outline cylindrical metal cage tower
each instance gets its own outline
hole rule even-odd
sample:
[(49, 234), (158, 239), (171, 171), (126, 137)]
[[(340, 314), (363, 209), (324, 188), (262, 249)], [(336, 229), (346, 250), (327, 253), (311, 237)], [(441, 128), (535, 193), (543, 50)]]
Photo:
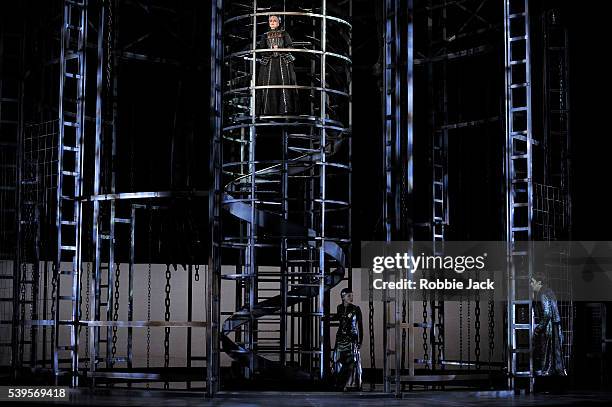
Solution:
[[(221, 292), (226, 284), (235, 284), (235, 304), (221, 298), (221, 315), (228, 315), (219, 328), (222, 350), (242, 367), (246, 378), (258, 373), (282, 372), (284, 378), (297, 377), (324, 378), (329, 362), (329, 323), (323, 318), (329, 311), (329, 290), (343, 280), (350, 280), (351, 214), (351, 2), (330, 9), (325, 0), (282, 3), (256, 0), (247, 6), (236, 1), (225, 3), (223, 34), (224, 51), (221, 86), (222, 91), (223, 125), (219, 135), (220, 161), (217, 172), (221, 211), (220, 258), (215, 271), (221, 279)], [(282, 64), (286, 54), (291, 56), (296, 81), (292, 84), (283, 77), (281, 83), (261, 82), (258, 76), (263, 63)], [(291, 47), (269, 48), (261, 40), (268, 29), (268, 15), (279, 16), (282, 22), (280, 29), (292, 37)], [(290, 93), (296, 101), (294, 111), (272, 114), (258, 106), (262, 99), (278, 89), (277, 96), (284, 99)]]

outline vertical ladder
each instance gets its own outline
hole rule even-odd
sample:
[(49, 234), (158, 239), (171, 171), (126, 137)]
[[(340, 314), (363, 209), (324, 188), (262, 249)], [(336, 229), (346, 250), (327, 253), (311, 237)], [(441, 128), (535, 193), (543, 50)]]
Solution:
[[(446, 76), (447, 60), (437, 61), (433, 58), (435, 54), (434, 43), (440, 42), (444, 44), (448, 43), (446, 27), (447, 9), (448, 5), (444, 3), (437, 11), (433, 1), (429, 0), (428, 5), (428, 70), (430, 115), (429, 122), (431, 137), (432, 179), (431, 192), (432, 196), (431, 233), (432, 248), (435, 255), (443, 255), (445, 236), (445, 227), (448, 223), (448, 134), (447, 87)], [(443, 370), (444, 348), (444, 301), (438, 298), (439, 294), (434, 291), (430, 303), (431, 312), (430, 333), (431, 355), (431, 367), (435, 370), (437, 365)], [(436, 65), (440, 65), (440, 78), (436, 80)], [(434, 33), (434, 27), (439, 29), (440, 33)]]
[[(516, 378), (526, 378), (528, 385), (528, 390), (532, 392), (534, 382), (532, 308), (532, 292), (529, 288), (529, 280), (532, 274), (531, 262), (527, 245), (518, 246), (517, 242), (532, 240), (533, 194), (533, 151), (534, 141), (532, 132), (531, 79), (530, 48), (529, 0), (505, 0), (504, 8), (505, 54), (505, 80), (506, 90), (505, 107), (506, 135), (505, 156), (506, 172), (507, 238), (509, 261), (508, 282), (508, 365), (510, 386), (517, 388)], [(519, 290), (517, 283), (524, 289)]]
[[(81, 222), (82, 154), (85, 117), (86, 42), (87, 38), (87, 0), (65, 0), (61, 35), (59, 113), (58, 163), (56, 211), (57, 247), (54, 275), (56, 287), (55, 297), (53, 370), (57, 381), (60, 375), (66, 374), (71, 376), (71, 386), (78, 386), (79, 306), (79, 291), (81, 258)], [(60, 355), (67, 350), (70, 356), (70, 368), (60, 367)], [(70, 290), (64, 294), (62, 290), (63, 281), (69, 284)], [(69, 328), (68, 343), (64, 330), (65, 326)]]

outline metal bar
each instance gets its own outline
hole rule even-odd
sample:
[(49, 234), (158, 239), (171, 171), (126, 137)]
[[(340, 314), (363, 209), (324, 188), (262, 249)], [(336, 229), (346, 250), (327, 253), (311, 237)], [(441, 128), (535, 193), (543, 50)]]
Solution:
[(219, 249), (221, 225), (220, 213), (221, 191), (221, 126), (222, 109), (221, 96), (222, 26), (221, 22), (222, 12), (222, 0), (212, 0), (211, 5), (211, 93), (210, 97), (211, 115), (211, 142), (209, 168), (211, 178), (209, 200), (209, 215), (210, 245), (207, 274), (207, 320), (211, 327), (206, 330), (207, 356), (207, 365), (206, 390), (208, 398), (214, 396), (219, 389), (220, 355), (219, 343), (220, 315), (220, 302), (221, 262)]
[[(103, 84), (104, 46), (105, 24), (105, 7), (101, 7), (98, 30), (97, 51), (96, 94), (95, 138), (94, 147), (94, 160), (93, 191), (94, 195), (100, 194), (102, 148), (103, 144), (103, 106), (102, 102)], [(88, 288), (90, 295), (90, 302), (91, 314), (94, 320), (100, 319), (99, 302), (99, 294), (101, 275), (101, 243), (99, 227), (100, 206), (100, 202), (94, 200), (93, 204), (92, 227), (92, 239), (94, 248), (93, 259), (93, 275)], [(95, 387), (95, 374), (97, 366), (97, 359), (99, 344), (99, 335), (100, 329), (97, 327), (89, 327), (89, 354), (92, 361), (89, 365), (89, 370), (88, 375), (92, 378), (90, 383), (92, 387)]]

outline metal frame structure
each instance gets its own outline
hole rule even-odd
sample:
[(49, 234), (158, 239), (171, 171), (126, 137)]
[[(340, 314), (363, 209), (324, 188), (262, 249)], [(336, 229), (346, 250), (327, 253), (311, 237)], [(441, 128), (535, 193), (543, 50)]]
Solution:
[[(451, 62), (456, 65), (475, 56), (484, 55), (495, 47), (485, 41), (498, 28), (481, 15), (484, 2), (428, 1), (414, 4), (388, 0), (385, 4), (385, 70), (383, 75), (385, 107), (384, 132), (386, 188), (383, 214), (387, 241), (431, 240), (433, 251), (439, 252), (443, 249), (449, 218), (449, 137), (458, 137), (457, 130), (489, 126), (499, 121), (499, 116), (470, 120), (462, 119), (461, 114), (454, 113), (455, 122), (451, 124), (448, 89), (448, 66)], [(429, 298), (423, 301), (423, 320), (417, 320), (415, 309), (418, 305), (404, 294), (387, 291), (383, 306), (384, 342), (384, 389), (400, 395), (406, 385), (443, 386), (455, 380), (479, 382), (499, 370), (500, 363), (491, 360), (491, 349), (488, 363), (480, 360), (479, 340), (476, 340), (475, 361), (470, 360), (470, 348), (466, 362), (460, 353), (459, 360), (450, 360), (445, 353), (445, 320), (451, 310), (438, 298)], [(414, 104), (427, 102), (428, 110), (424, 153), (429, 154), (429, 174), (413, 173), (413, 140)], [(412, 81), (413, 71), (423, 70), (428, 86), (424, 96), (414, 102)], [(469, 321), (471, 311), (468, 306), (468, 324), (473, 323), (477, 339), (480, 333), (480, 299), (476, 297), (475, 320)], [(495, 305), (489, 297), (489, 349), (493, 341)], [(418, 214), (422, 209), (412, 209), (419, 199), (428, 199), (430, 209), (424, 214)], [(422, 331), (424, 357), (416, 357), (415, 344)], [(424, 37), (412, 38), (413, 24), (423, 31)], [(479, 369), (487, 365), (488, 370), (468, 375), (470, 368)], [(394, 119), (408, 124), (409, 130), (395, 126)], [(429, 184), (428, 191), (419, 192), (424, 181)], [(459, 316), (461, 320), (465, 311), (459, 306)], [(403, 61), (409, 62), (406, 68), (397, 64)], [(445, 374), (444, 369), (459, 369)], [(405, 39), (402, 35), (405, 31), (411, 37)], [(460, 326), (459, 338), (464, 335)], [(403, 47), (410, 47), (404, 55)]]
[[(518, 242), (529, 241), (533, 238), (532, 222), (533, 218), (533, 156), (534, 140), (532, 126), (532, 96), (531, 41), (529, 0), (504, 0), (505, 59), (506, 79), (506, 99), (505, 108), (506, 142), (505, 157), (507, 205), (507, 236), (509, 261), (508, 280), (508, 369), (511, 389), (516, 387), (515, 378), (526, 378), (529, 391), (533, 391), (534, 382), (532, 305), (533, 293), (528, 287), (533, 272), (532, 267), (529, 246)], [(521, 283), (526, 289), (520, 290), (516, 285)]]
[[(383, 211), (386, 240), (412, 240), (413, 236), (412, 214), (413, 170), (413, 69), (414, 64), (413, 45), (413, 1), (398, 1), (386, 0), (384, 9), (385, 33), (385, 58), (383, 75), (384, 91), (384, 162), (386, 178), (386, 187), (383, 206)], [(396, 290), (392, 292), (385, 291), (383, 301), (383, 353), (384, 357), (383, 370), (384, 392), (392, 391), (397, 395), (401, 394), (402, 366), (407, 355), (409, 375), (414, 376), (414, 345), (412, 334), (413, 309), (407, 290)], [(408, 337), (408, 348), (406, 352), (402, 338)], [(402, 56), (406, 56), (405, 63), (402, 62)]]
[[(323, 0), (310, 10), (292, 11), (288, 1), (281, 10), (269, 10), (261, 1), (211, 1), (210, 191), (127, 191), (117, 186), (119, 65), (126, 60), (177, 66), (175, 57), (153, 56), (137, 48), (151, 36), (146, 32), (126, 45), (119, 42), (118, 8), (111, 2), (63, 0), (60, 66), (58, 119), (21, 128), (17, 166), (19, 256), (11, 275), (0, 273), (1, 280), (13, 280), (10, 298), (0, 294), (0, 301), (13, 304), (11, 325), (13, 370), (51, 371), (59, 384), (68, 376), (70, 385), (128, 384), (173, 381), (169, 347), (171, 328), (188, 328), (187, 367), (204, 360), (207, 376), (191, 371), (183, 382), (205, 381), (209, 397), (220, 391), (221, 351), (231, 355), (247, 380), (272, 367), (293, 378), (326, 379), (330, 356), (330, 291), (342, 284), (351, 285), (351, 184), (352, 162), (351, 2), (346, 2), (346, 15), (333, 14)], [(487, 52), (487, 45), (461, 50), (451, 49), (452, 41), (489, 30), (494, 26), (467, 32), (468, 21), (483, 20), (478, 13), (485, 0), (472, 10), (462, 2), (426, 0), (423, 10), (427, 20), (426, 52), (419, 53), (414, 41), (416, 7), (413, 0), (385, 0), (384, 10), (383, 135), (385, 186), (383, 213), (386, 240), (415, 241), (422, 234), (436, 245), (444, 242), (449, 221), (449, 135), (455, 129), (478, 126), (497, 121), (499, 117), (449, 123), (447, 68), (450, 61)], [(528, 262), (528, 251), (518, 244), (541, 235), (552, 241), (568, 234), (570, 208), (569, 191), (569, 108), (567, 32), (561, 29), (563, 45), (551, 42), (562, 26), (546, 19), (544, 29), (545, 46), (544, 101), (546, 116), (544, 140), (533, 137), (529, 0), (504, 0), (506, 229), (509, 254), (515, 264)], [(141, 214), (149, 214), (149, 233), (162, 214), (172, 212), (170, 201), (208, 197), (210, 249), (206, 274), (206, 321), (196, 321), (190, 304), (185, 321), (170, 319), (171, 261), (166, 266), (165, 313), (162, 319), (134, 320), (134, 288)], [(383, 390), (400, 395), (405, 384), (439, 385), (451, 375), (434, 374), (450, 365), (480, 366), (486, 363), (446, 360), (444, 341), (445, 304), (434, 297), (424, 304), (424, 322), (417, 322), (414, 304), (405, 290), (384, 293), (383, 312)], [(531, 266), (523, 274), (511, 267), (508, 282), (508, 367), (513, 388), (521, 377), (533, 388), (532, 295), (520, 292), (516, 285), (529, 280)], [(271, 50), (256, 47), (265, 18), (271, 12), (288, 18), (295, 48), (278, 50), (296, 55), (300, 85), (257, 85), (258, 57)], [(414, 84), (415, 66), (424, 66), (429, 81), (426, 144), (432, 158), (427, 179), (427, 220), (415, 218)], [(257, 92), (272, 88), (295, 91), (304, 96), (304, 112), (288, 115), (257, 116)], [(136, 366), (134, 343), (136, 328), (164, 327), (164, 368)], [(457, 6), (470, 16), (452, 37), (446, 30), (447, 11)], [(91, 74), (86, 71), (88, 48), (97, 51), (95, 116), (86, 114), (92, 111)], [(193, 328), (206, 329), (206, 355), (192, 355), (191, 340)], [(52, 254), (41, 248), (41, 222), (55, 223)], [(431, 346), (431, 357), (415, 358), (415, 339), (423, 329), (425, 346)], [(198, 264), (187, 265), (189, 305), (198, 276)], [(565, 329), (571, 332), (572, 304), (564, 304)], [(232, 284), (236, 298), (221, 298), (222, 284)], [(536, 149), (541, 144), (544, 150), (541, 184)], [(87, 46), (88, 29), (97, 34), (97, 47)], [(125, 3), (148, 14), (156, 12), (136, 2)], [(0, 84), (0, 120), (4, 120), (2, 104), (7, 102)], [(128, 283), (127, 298), (120, 298), (120, 283)], [(559, 161), (559, 178), (547, 171)], [(125, 351), (118, 347), (117, 336), (126, 338)], [(121, 263), (128, 263), (127, 277), (121, 274)], [(50, 190), (55, 198), (41, 207)], [(55, 215), (51, 222), (40, 215), (49, 212)], [(549, 146), (559, 141), (558, 151)]]
[[(223, 90), (222, 134), (214, 133), (211, 167), (214, 177), (211, 203), (223, 209), (210, 208), (213, 233), (210, 281), (227, 281), (235, 285), (235, 311), (221, 311), (220, 288), (211, 284), (211, 338), (220, 337), (223, 348), (242, 368), (246, 379), (271, 367), (285, 371), (285, 379), (307, 376), (318, 381), (327, 376), (329, 359), (329, 324), (323, 317), (329, 313), (329, 290), (345, 279), (350, 287), (350, 191), (351, 95), (350, 0), (346, 5), (345, 16), (329, 15), (325, 0), (315, 4), (311, 10), (291, 11), (288, 1), (279, 11), (263, 8), (255, 1), (244, 4), (237, 2), (224, 2), (223, 37), (227, 46), (223, 59), (227, 67), (222, 76), (219, 72), (220, 54), (215, 52), (212, 61), (213, 88), (210, 102), (215, 106), (212, 125), (219, 123), (219, 89)], [(290, 20), (294, 48), (276, 50), (291, 53), (298, 59), (299, 73), (298, 84), (304, 76), (311, 85), (257, 85), (257, 57), (272, 50), (257, 48), (264, 21), (270, 12)], [(256, 113), (256, 93), (271, 88), (299, 92), (301, 100), (310, 100), (310, 106), (297, 114), (261, 116)], [(213, 4), (213, 42), (220, 40), (221, 29), (218, 18), (221, 4)], [(236, 272), (226, 273), (220, 266), (234, 262)], [(275, 153), (270, 158), (262, 158), (266, 150), (275, 148)], [(222, 325), (214, 323), (221, 315), (229, 315)], [(280, 251), (280, 263), (269, 260)], [(303, 195), (303, 202), (294, 200), (292, 194)], [(276, 267), (269, 270), (264, 268), (265, 263)]]
[(221, 320), (220, 290), (221, 284), (221, 258), (220, 254), (221, 234), (221, 202), (223, 198), (221, 180), (221, 153), (222, 105), (222, 72), (223, 46), (222, 42), (223, 18), (223, 0), (212, 0), (211, 5), (211, 70), (211, 87), (210, 104), (211, 108), (210, 127), (209, 170), (211, 177), (209, 191), (209, 227), (210, 231), (208, 268), (207, 273), (208, 282), (207, 287), (207, 311), (206, 315), (209, 326), (207, 332), (206, 343), (208, 359), (207, 378), (207, 396), (212, 397), (220, 388), (220, 339), (219, 335)]
[[(13, 358), (14, 372), (51, 373), (58, 383), (78, 386), (84, 382), (94, 387), (100, 383), (128, 385), (155, 382), (184, 381), (189, 389), (192, 381), (206, 382), (204, 367), (196, 364), (207, 361), (207, 355), (194, 354), (192, 329), (207, 328), (206, 322), (195, 320), (193, 307), (194, 291), (201, 285), (198, 265), (192, 252), (184, 254), (189, 260), (183, 263), (187, 278), (186, 291), (188, 302), (185, 319), (170, 317), (170, 295), (172, 273), (167, 263), (165, 314), (162, 320), (155, 320), (150, 311), (151, 253), (149, 248), (149, 313), (146, 321), (135, 320), (134, 305), (138, 299), (135, 294), (136, 260), (142, 260), (141, 245), (136, 245), (136, 239), (143, 240), (136, 228), (149, 217), (149, 223), (156, 223), (158, 245), (162, 245), (162, 227), (168, 227), (180, 202), (184, 206), (208, 197), (207, 191), (183, 190), (140, 192), (134, 186), (128, 191), (116, 186), (119, 155), (117, 151), (118, 129), (118, 61), (135, 60), (147, 63), (176, 65), (176, 60), (147, 55), (137, 49), (153, 33), (147, 33), (127, 44), (118, 42), (118, 15), (128, 7), (148, 15), (161, 12), (176, 13), (172, 10), (143, 7), (141, 3), (128, 2), (119, 7), (113, 2), (64, 0), (62, 4), (59, 57), (51, 62), (59, 65), (59, 100), (56, 120), (29, 125), (21, 133), (19, 163), (19, 258), (15, 263), (15, 278), (14, 325)], [(170, 333), (173, 328), (187, 328), (186, 360), (188, 372), (174, 375), (170, 360)], [(149, 366), (150, 329), (164, 327), (164, 368)], [(147, 331), (147, 367), (137, 366), (135, 342), (137, 332), (143, 333)], [(97, 46), (92, 46), (87, 40), (88, 28), (97, 34)], [(85, 68), (96, 53), (96, 69), (93, 76)], [(165, 250), (166, 263), (176, 262), (176, 254)], [(85, 84), (96, 78), (95, 96)], [(179, 36), (164, 24), (163, 30), (178, 40)], [(126, 298), (120, 297), (122, 283), (128, 285)], [(121, 274), (121, 262), (129, 263), (127, 273)], [(199, 59), (193, 54), (194, 67), (198, 69)], [(162, 246), (172, 246), (165, 239)], [(85, 125), (92, 120), (96, 126)], [(200, 242), (198, 235), (191, 240)]]
[(23, 126), (23, 80), (20, 74), (23, 66), (24, 54), (23, 27), (13, 27), (13, 33), (8, 23), (3, 21), (0, 30), (0, 330), (3, 339), (11, 339), (10, 343), (4, 340), (0, 344), (0, 367), (10, 367), (14, 371), (17, 364), (16, 357), (19, 353), (15, 345), (21, 326), (17, 323), (20, 310), (16, 303), (17, 298), (21, 295), (19, 281), (20, 272), (16, 265), (19, 248), (18, 239), (20, 227), (17, 209), (18, 205), (19, 187), (18, 177), (19, 153), (18, 145)]

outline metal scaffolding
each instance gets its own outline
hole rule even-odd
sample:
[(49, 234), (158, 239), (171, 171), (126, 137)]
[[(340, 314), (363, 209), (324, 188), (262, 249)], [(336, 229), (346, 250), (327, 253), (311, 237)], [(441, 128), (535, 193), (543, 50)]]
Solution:
[[(127, 130), (122, 110), (122, 77), (133, 63), (141, 75), (151, 66), (163, 66), (168, 78), (177, 79), (178, 96), (172, 132), (181, 133), (182, 69), (201, 75), (203, 61), (182, 38), (193, 35), (179, 32), (185, 17), (197, 27), (197, 14), (182, 4), (176, 8), (134, 1), (62, 0), (56, 55), (47, 62), (57, 84), (53, 106), (45, 106), (36, 120), (23, 126), (23, 84), (7, 88), (8, 50), (18, 50), (22, 72), (24, 44), (6, 46), (13, 38), (0, 29), (0, 242), (0, 331), (10, 331), (12, 343), (0, 342), (1, 362), (10, 361), (15, 375), (50, 374), (57, 384), (167, 388), (203, 382), (209, 397), (235, 383), (221, 383), (222, 352), (232, 359), (232, 372), (246, 381), (277, 375), (285, 380), (323, 382), (331, 371), (331, 294), (343, 286), (352, 287), (352, 1), (309, 0), (299, 3), (259, 0), (215, 0), (211, 1), (209, 162), (206, 192), (197, 184), (181, 185), (174, 146), (183, 142), (189, 150), (196, 140), (172, 138), (169, 188), (135, 183), (135, 123)], [(505, 217), (497, 229), (506, 236), (511, 267), (508, 271), (506, 353), (510, 386), (534, 385), (532, 291), (523, 289), (533, 271), (524, 241), (569, 239), (571, 230), (569, 187), (569, 102), (568, 33), (558, 9), (542, 13), (544, 127), (541, 138), (534, 136), (533, 110), (532, 25), (529, 0), (504, 0), (502, 29), (501, 3), (484, 0), (385, 0), (383, 9), (382, 154), (384, 178), (383, 219), (385, 241), (431, 241), (436, 254), (444, 250), (444, 242), (465, 232), (453, 216), (453, 154), (463, 152), (463, 130), (488, 132), (501, 124), (499, 113), (477, 106), (464, 109), (462, 95), (474, 84), (453, 83), (481, 57), (504, 49), (505, 86), (482, 99), (504, 102), (505, 131), (496, 128), (499, 156), (500, 175), (490, 183), (505, 182)], [(502, 365), (494, 352), (496, 315), (492, 297), (488, 299), (488, 363), (481, 356), (480, 298), (459, 301), (459, 358), (451, 358), (446, 345), (457, 337), (446, 326), (456, 306), (433, 296), (418, 304), (407, 290), (384, 291), (382, 310), (383, 388), (399, 396), (409, 385), (443, 388), (455, 380), (491, 383)], [(263, 85), (258, 82), (259, 63), (269, 51), (293, 55), (297, 85)], [(257, 94), (271, 89), (294, 92), (300, 102), (296, 112), (259, 115)], [(294, 42), (291, 48), (273, 50), (259, 46), (270, 13), (281, 17)], [(563, 331), (571, 339), (574, 307), (570, 301), (560, 303)], [(554, 288), (571, 298), (566, 253), (560, 253), (562, 277)], [(196, 215), (208, 201), (207, 242), (200, 242)], [(186, 329), (184, 354), (174, 350), (177, 327)], [(159, 327), (162, 364), (154, 361), (155, 332)], [(144, 15), (152, 27), (124, 25), (138, 15)], [(373, 348), (374, 302), (370, 297), (371, 343)], [(156, 292), (155, 265), (161, 265), (161, 287)], [(187, 297), (185, 309), (176, 310), (176, 295)], [(564, 345), (566, 363), (571, 359), (571, 340)], [(48, 72), (34, 75), (37, 86), (48, 78)], [(138, 302), (147, 304), (146, 317), (136, 310)], [(200, 309), (194, 305), (199, 293), (204, 300)], [(467, 329), (467, 351), (464, 358), (464, 325)], [(17, 257), (12, 256), (10, 242), (15, 241)]]
[[(312, 2), (310, 8), (296, 9), (287, 2), (277, 10), (266, 2), (256, 0), (252, 2), (224, 2), (223, 41), (225, 47), (223, 76), (219, 74), (219, 54), (213, 55), (213, 106), (218, 106), (219, 90), (223, 92), (223, 126), (213, 142), (214, 202), (222, 209), (212, 209), (214, 255), (211, 259), (211, 280), (233, 284), (236, 292), (235, 301), (229, 304), (211, 292), (212, 321), (220, 321), (221, 314), (226, 316), (224, 323), (214, 324), (211, 338), (220, 337), (222, 348), (240, 367), (245, 378), (274, 371), (284, 372), (284, 379), (301, 378), (322, 379), (328, 375), (330, 358), (329, 323), (323, 317), (329, 314), (329, 290), (346, 279), (350, 287), (351, 147), (351, 46), (351, 1), (330, 11), (325, 0)], [(272, 49), (258, 48), (259, 36), (266, 31), (267, 16), (272, 13), (285, 19), (284, 25), (293, 38), (293, 47), (275, 51), (291, 53), (296, 59), (297, 85), (257, 85), (258, 60)], [(296, 92), (299, 102), (298, 112), (273, 115), (257, 114), (257, 93), (268, 89)], [(213, 33), (216, 43), (221, 34), (219, 20), (214, 18)], [(212, 123), (221, 121), (216, 107)], [(220, 266), (234, 264), (233, 273)], [(220, 13), (220, 4), (216, 4), (212, 12)]]
[[(385, 63), (383, 96), (385, 101), (384, 133), (386, 188), (383, 213), (387, 241), (430, 241), (433, 253), (442, 254), (449, 227), (454, 228), (454, 237), (471, 234), (464, 226), (450, 223), (450, 165), (451, 143), (456, 150), (463, 141), (462, 135), (467, 131), (488, 134), (499, 122), (499, 113), (490, 114), (488, 110), (470, 108), (469, 97), (463, 100), (461, 92), (469, 91), (471, 84), (465, 79), (454, 79), (486, 57), (491, 69), (496, 69), (494, 49), (499, 49), (500, 18), (501, 4), (488, 4), (484, 1), (463, 2), (433, 1), (421, 2), (388, 1), (385, 5)], [(406, 290), (386, 291), (383, 303), (384, 389), (399, 395), (407, 386), (422, 385), (442, 388), (455, 380), (476, 385), (484, 380), (489, 381), (501, 375), (501, 364), (494, 354), (495, 328), (495, 304), (490, 296), (487, 300), (488, 361), (481, 359), (480, 297), (467, 298), (467, 308), (464, 297), (457, 306), (453, 301), (448, 308), (439, 296), (424, 298), (422, 304), (410, 299)], [(459, 358), (447, 357), (445, 343), (448, 338), (459, 339)], [(456, 314), (460, 323), (458, 332), (450, 332), (444, 323)], [(412, 78), (415, 74), (426, 85), (415, 92)], [(467, 358), (463, 348), (464, 323), (467, 318)], [(414, 115), (415, 106), (425, 106), (423, 116)], [(415, 122), (423, 130), (414, 135), (412, 128)], [(421, 358), (415, 349), (422, 347), (423, 353)], [(471, 117), (475, 111), (485, 117)], [(419, 163), (419, 155), (429, 158)], [(480, 144), (490, 148), (489, 141)]]
[(19, 227), (17, 219), (18, 173), (18, 148), (19, 138), (23, 128), (23, 83), (22, 76), (24, 45), (23, 36), (23, 26), (14, 25), (4, 20), (4, 15), (0, 30), (0, 337), (0, 368), (8, 367), (15, 368), (16, 364), (15, 357), (16, 353), (15, 342), (19, 332), (17, 320), (20, 310), (15, 301), (21, 293), (18, 285), (19, 271), (16, 266), (18, 247), (17, 243)]
[[(399, 240), (411, 241), (413, 237), (412, 211), (413, 169), (413, 67), (414, 61), (413, 46), (413, 0), (401, 1), (386, 0), (384, 9), (385, 33), (385, 58), (383, 75), (384, 91), (384, 162), (386, 185), (383, 207), (386, 241)], [(398, 396), (401, 392), (401, 378), (403, 362), (407, 356), (409, 375), (414, 375), (414, 345), (412, 331), (414, 310), (407, 291), (399, 289), (391, 292), (385, 291), (383, 301), (383, 382), (386, 393), (392, 391)], [(406, 335), (408, 339), (407, 350), (405, 341)], [(411, 279), (411, 273), (406, 276)]]
[[(129, 139), (119, 137), (119, 69), (127, 60), (158, 66), (176, 66), (178, 60), (149, 54), (151, 48), (144, 44), (159, 29), (170, 38), (181, 39), (181, 19), (192, 18), (197, 14), (126, 1), (62, 1), (61, 25), (57, 27), (60, 39), (59, 57), (48, 62), (59, 66), (59, 93), (55, 120), (26, 125), (19, 143), (19, 258), (15, 263), (17, 280), (13, 324), (14, 328), (13, 361), (17, 375), (51, 374), (57, 383), (68, 384), (139, 386), (161, 383), (168, 389), (170, 382), (182, 382), (190, 389), (193, 382), (206, 384), (204, 335), (192, 335), (207, 327), (194, 306), (206, 281), (200, 281), (200, 241), (193, 209), (209, 194), (192, 186), (180, 190), (178, 176), (172, 172), (170, 190), (146, 191), (134, 182), (134, 167), (124, 165), (126, 153), (117, 149), (119, 143), (129, 144)], [(133, 39), (134, 30), (126, 30), (125, 38), (119, 36), (119, 16), (129, 17), (139, 13), (154, 21), (156, 15), (165, 13), (167, 23)], [(164, 314), (159, 319), (152, 300), (151, 276), (157, 262), (166, 263)], [(151, 360), (151, 334), (163, 327), (163, 368)], [(171, 303), (172, 284), (178, 279), (184, 287), (188, 304), (177, 312)], [(199, 70), (202, 58), (194, 53), (195, 43), (180, 44), (182, 60)], [(177, 328), (186, 328), (186, 343), (175, 352), (170, 345), (171, 332)], [(133, 305), (139, 302), (148, 304), (146, 320), (139, 320)], [(143, 265), (149, 278), (146, 292), (136, 285), (143, 278)], [(146, 368), (144, 348), (136, 346), (146, 335)], [(95, 33), (97, 42), (87, 41), (88, 31)], [(176, 366), (174, 358), (184, 359), (186, 366)], [(48, 80), (44, 73), (33, 79)], [(97, 67), (93, 72), (86, 70), (87, 65)], [(180, 123), (174, 126), (175, 133), (182, 128)], [(96, 87), (86, 85), (95, 79)]]

